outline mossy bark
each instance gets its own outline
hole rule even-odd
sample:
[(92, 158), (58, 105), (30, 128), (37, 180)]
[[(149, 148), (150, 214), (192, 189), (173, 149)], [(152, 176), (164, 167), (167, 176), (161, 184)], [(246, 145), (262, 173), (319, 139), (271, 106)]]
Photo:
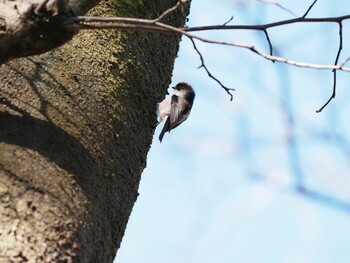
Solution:
[[(156, 119), (155, 111), (157, 102), (163, 97), (170, 82), (174, 60), (178, 50), (179, 36), (156, 33), (109, 31), (84, 31), (75, 36), (68, 44), (43, 55), (10, 61), (0, 67), (0, 262), (108, 262), (112, 262), (122, 239), (128, 219), (137, 196), (140, 176), (146, 164), (146, 157), (152, 140)], [(92, 11), (91, 15), (112, 15), (154, 18), (177, 1), (170, 0), (155, 1), (118, 1), (104, 1)], [(182, 9), (169, 17), (166, 22), (180, 26), (185, 22), (186, 10)]]

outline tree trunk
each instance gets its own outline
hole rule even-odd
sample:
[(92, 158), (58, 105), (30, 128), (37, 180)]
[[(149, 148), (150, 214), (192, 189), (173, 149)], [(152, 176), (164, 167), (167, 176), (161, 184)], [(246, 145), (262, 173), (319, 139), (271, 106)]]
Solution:
[[(42, 55), (13, 60), (0, 66), (0, 262), (112, 262), (118, 249), (131, 211), (138, 194), (140, 176), (146, 164), (146, 157), (151, 143), (156, 121), (156, 103), (163, 98), (171, 79), (174, 60), (178, 50), (180, 36), (140, 32), (111, 31), (84, 31), (75, 36), (68, 44)], [(122, 16), (154, 18), (177, 2), (173, 0), (123, 1), (103, 1), (89, 14), (99, 16)], [(183, 9), (166, 18), (168, 23), (180, 26), (184, 24), (187, 12)]]

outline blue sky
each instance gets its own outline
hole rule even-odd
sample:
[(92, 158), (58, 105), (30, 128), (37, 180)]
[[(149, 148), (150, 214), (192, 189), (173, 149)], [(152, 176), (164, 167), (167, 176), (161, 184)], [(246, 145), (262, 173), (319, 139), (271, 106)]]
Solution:
[[(328, 98), (331, 93), (333, 74), (329, 71), (298, 68), (281, 64), (274, 64), (246, 50), (196, 42), (210, 71), (226, 85), (235, 89), (233, 102), (229, 102), (229, 96), (199, 67), (200, 61), (188, 39), (183, 39), (173, 75), (173, 84), (182, 81), (189, 81), (196, 90), (197, 95), (191, 115), (187, 121), (164, 137), (161, 145), (158, 140), (160, 126), (156, 131), (139, 189), (140, 194), (132, 212), (123, 241), (116, 257), (117, 263), (193, 263), (270, 262), (340, 263), (350, 262), (349, 244), (350, 240), (350, 124), (349, 120), (350, 100), (348, 92), (350, 73), (339, 72), (337, 82), (337, 98), (321, 113), (314, 113)], [(336, 24), (297, 24), (268, 30), (276, 53), (289, 59), (313, 63), (333, 64), (338, 46), (338, 29)], [(257, 24), (292, 18), (290, 14), (275, 6), (254, 1), (222, 1), (193, 0), (188, 26), (222, 24), (234, 15), (233, 24)], [(257, 48), (269, 52), (263, 33), (254, 31), (227, 31), (223, 32), (200, 32), (202, 36), (245, 44), (255, 44)], [(350, 1), (318, 0), (308, 17), (320, 17), (346, 15), (350, 7)], [(313, 1), (286, 1), (278, 2), (298, 14), (303, 14)], [(344, 47), (339, 61), (346, 59), (350, 54), (349, 36), (350, 22), (344, 22)], [(297, 191), (298, 186), (304, 187), (310, 194), (304, 194)]]

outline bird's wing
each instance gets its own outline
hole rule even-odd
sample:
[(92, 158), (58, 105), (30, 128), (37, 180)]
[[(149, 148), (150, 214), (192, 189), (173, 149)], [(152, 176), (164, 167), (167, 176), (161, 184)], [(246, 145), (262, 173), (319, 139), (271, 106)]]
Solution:
[[(171, 100), (170, 120), (169, 132), (172, 129), (176, 128), (178, 126), (188, 118), (190, 111), (189, 107), (186, 107), (188, 103), (187, 100), (180, 98), (176, 95), (172, 95)], [(185, 110), (182, 109), (187, 109)]]

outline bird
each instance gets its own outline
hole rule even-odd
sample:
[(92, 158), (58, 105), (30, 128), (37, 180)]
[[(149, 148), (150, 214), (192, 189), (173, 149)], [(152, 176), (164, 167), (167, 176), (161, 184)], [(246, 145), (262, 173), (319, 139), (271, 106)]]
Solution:
[(158, 104), (157, 113), (159, 120), (158, 124), (163, 121), (164, 125), (160, 134), (159, 137), (160, 142), (162, 142), (165, 133), (170, 131), (178, 126), (187, 119), (191, 111), (195, 97), (195, 91), (189, 83), (185, 82), (180, 82), (173, 87), (173, 95), (164, 99), (163, 101)]

